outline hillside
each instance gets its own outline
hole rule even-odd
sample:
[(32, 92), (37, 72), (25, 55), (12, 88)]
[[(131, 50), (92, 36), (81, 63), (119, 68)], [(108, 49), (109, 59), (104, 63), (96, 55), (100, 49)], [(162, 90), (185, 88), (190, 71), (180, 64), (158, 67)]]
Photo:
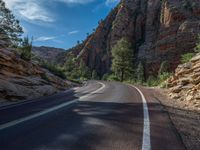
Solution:
[(52, 74), (46, 70), (41, 68), (38, 66), (28, 61), (26, 61), (20, 58), (19, 54), (18, 54), (14, 51), (11, 49), (5, 48), (1, 48), (0, 51), (0, 102), (22, 100), (36, 98), (53, 94), (70, 87), (71, 83), (60, 78)]
[(43, 60), (54, 63), (59, 61), (58, 58), (58, 57), (63, 55), (64, 52), (65, 54), (65, 50), (60, 48), (48, 47), (43, 46), (39, 47), (33, 46), (32, 49), (32, 53), (38, 58), (42, 60)]
[(159, 69), (161, 62), (166, 60), (170, 65), (170, 71), (174, 70), (180, 62), (180, 55), (193, 50), (200, 30), (200, 0), (189, 1), (191, 0), (166, 0), (162, 1), (158, 0), (122, 0), (118, 6), (110, 12), (108, 16), (104, 20), (100, 21), (96, 31), (89, 36), (81, 45), (73, 48), (73, 52), (78, 58), (82, 58), (91, 70), (96, 70), (99, 75), (102, 75), (110, 71), (111, 63), (111, 48), (123, 37), (129, 38), (134, 48), (134, 52), (135, 64), (141, 61), (144, 63), (145, 71), (145, 75), (155, 75)]

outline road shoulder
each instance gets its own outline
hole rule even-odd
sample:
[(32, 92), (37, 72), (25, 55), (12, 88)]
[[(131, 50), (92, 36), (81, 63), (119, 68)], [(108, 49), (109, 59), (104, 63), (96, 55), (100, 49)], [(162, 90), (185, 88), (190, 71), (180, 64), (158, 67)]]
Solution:
[(150, 93), (151, 97), (158, 101), (158, 102), (162, 104), (164, 111), (168, 113), (170, 120), (178, 133), (187, 149), (196, 150), (198, 150), (200, 146), (200, 138), (199, 140), (200, 134), (200, 125), (199, 127), (200, 121), (200, 112), (194, 110), (184, 109), (183, 104), (184, 103), (178, 102), (175, 100), (170, 99), (167, 95), (168, 91), (166, 89), (154, 88), (143, 88), (145, 87), (141, 88), (145, 91), (148, 91), (145, 93)]

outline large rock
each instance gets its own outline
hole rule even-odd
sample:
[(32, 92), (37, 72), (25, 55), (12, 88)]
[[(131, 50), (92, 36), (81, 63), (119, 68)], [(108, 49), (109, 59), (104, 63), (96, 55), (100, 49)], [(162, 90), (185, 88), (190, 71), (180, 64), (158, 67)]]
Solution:
[(168, 84), (170, 91), (169, 95), (170, 95), (171, 98), (177, 99), (184, 102), (185, 106), (190, 106), (190, 108), (194, 107), (200, 110), (200, 54), (197, 54), (196, 56), (192, 58), (190, 62), (185, 64), (179, 65), (176, 70), (174, 76), (173, 76), (169, 79), (168, 80)]
[(69, 87), (69, 82), (65, 81), (45, 70), (34, 64), (33, 63), (22, 60), (19, 55), (12, 50), (10, 49), (0, 49), (0, 100), (9, 100), (30, 99), (39, 97), (53, 94), (61, 90), (63, 90)]

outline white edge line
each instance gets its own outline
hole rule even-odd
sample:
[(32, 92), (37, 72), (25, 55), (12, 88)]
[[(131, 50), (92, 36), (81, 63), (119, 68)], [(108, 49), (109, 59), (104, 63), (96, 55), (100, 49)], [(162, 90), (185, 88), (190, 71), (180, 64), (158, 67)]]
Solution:
[(104, 88), (105, 88), (105, 84), (104, 84), (100, 82), (97, 82), (102, 85), (102, 87), (98, 89), (87, 95), (83, 96), (82, 96), (78, 99), (77, 99), (70, 101), (67, 102), (53, 107), (37, 113), (26, 117), (15, 120), (4, 124), (0, 125), (0, 130), (2, 130), (13, 126), (29, 120), (33, 119), (46, 114), (60, 109), (69, 105), (74, 104), (72, 103), (77, 103), (79, 100), (87, 97), (97, 92), (98, 92)]
[(132, 85), (130, 85), (130, 86), (135, 88), (139, 93), (141, 96), (143, 104), (143, 108), (144, 120), (143, 135), (142, 150), (151, 150), (151, 146), (150, 131), (150, 124), (149, 113), (146, 99), (144, 95), (143, 94), (140, 89)]
[(80, 97), (79, 100), (86, 98), (89, 96), (91, 96), (91, 95), (96, 93), (100, 91), (105, 88), (105, 84), (101, 83), (103, 82), (97, 82), (102, 85), (101, 86), (99, 89), (98, 89), (94, 91), (87, 95), (83, 96)]

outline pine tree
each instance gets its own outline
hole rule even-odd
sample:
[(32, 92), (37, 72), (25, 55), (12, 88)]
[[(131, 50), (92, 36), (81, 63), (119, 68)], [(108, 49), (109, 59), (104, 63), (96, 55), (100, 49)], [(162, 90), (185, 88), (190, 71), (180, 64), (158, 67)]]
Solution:
[(0, 1), (0, 36), (1, 34), (0, 39), (1, 40), (12, 43), (14, 45), (18, 45), (21, 40), (19, 37), (23, 32), (22, 28), (19, 23), (19, 22), (11, 12), (8, 8), (6, 8), (5, 4), (6, 3), (1, 0)]
[(116, 45), (112, 48), (112, 58), (113, 56), (112, 65), (112, 71), (119, 77), (121, 82), (124, 81), (125, 77), (130, 78), (133, 70), (133, 50), (131, 44), (124, 38), (122, 38), (122, 39), (118, 41)]

